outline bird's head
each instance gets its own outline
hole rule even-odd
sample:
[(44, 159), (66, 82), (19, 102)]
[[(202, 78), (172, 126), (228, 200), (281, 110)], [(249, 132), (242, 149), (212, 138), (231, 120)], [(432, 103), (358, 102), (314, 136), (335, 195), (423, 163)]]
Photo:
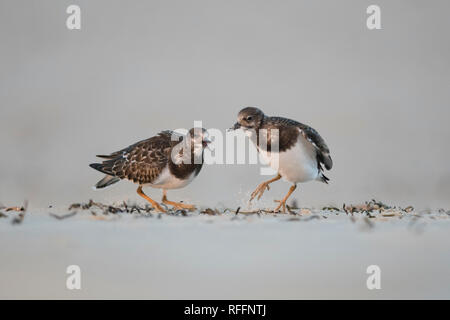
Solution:
[(207, 130), (203, 128), (191, 128), (188, 133), (194, 148), (205, 149), (211, 141), (208, 136)]
[(238, 114), (237, 118), (237, 122), (235, 124), (231, 129), (235, 130), (241, 128), (245, 130), (247, 129), (247, 130), (251, 129), (255, 130), (259, 129), (260, 126), (265, 116), (263, 112), (259, 109), (255, 107), (246, 107), (241, 110)]

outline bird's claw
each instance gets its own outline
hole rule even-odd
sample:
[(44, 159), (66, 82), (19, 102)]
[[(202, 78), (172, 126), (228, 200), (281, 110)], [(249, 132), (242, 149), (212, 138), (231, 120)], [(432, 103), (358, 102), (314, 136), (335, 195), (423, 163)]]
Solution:
[(284, 200), (274, 200), (274, 202), (278, 202), (280, 204), (274, 209), (274, 213), (279, 213), (280, 211), (281, 206), (283, 208), (282, 212), (285, 213), (286, 213), (286, 201)]
[(195, 211), (196, 209), (197, 208), (193, 205), (185, 204), (180, 204), (178, 205), (174, 205), (175, 208), (180, 210)]
[(161, 213), (165, 213), (167, 212), (166, 209), (164, 209), (161, 205), (157, 204), (152, 207), (156, 210), (156, 211)]
[(252, 192), (251, 197), (249, 201), (250, 203), (257, 195), (257, 200), (259, 200), (262, 196), (265, 191), (266, 187), (269, 192), (270, 188), (270, 185), (264, 182), (263, 182)]

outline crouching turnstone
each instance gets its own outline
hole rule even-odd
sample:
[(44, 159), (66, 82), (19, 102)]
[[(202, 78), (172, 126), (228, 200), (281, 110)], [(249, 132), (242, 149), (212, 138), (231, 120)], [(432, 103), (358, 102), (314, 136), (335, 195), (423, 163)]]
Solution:
[(162, 212), (166, 212), (159, 204), (144, 193), (142, 187), (147, 186), (163, 189), (162, 203), (170, 205), (178, 209), (194, 210), (196, 206), (167, 200), (166, 190), (181, 188), (190, 183), (199, 173), (203, 164), (203, 152), (209, 141), (206, 135), (206, 130), (202, 128), (191, 128), (186, 136), (181, 135), (169, 130), (164, 131), (153, 137), (136, 143), (126, 148), (108, 155), (98, 155), (97, 157), (108, 159), (100, 163), (89, 164), (91, 167), (107, 175), (94, 186), (98, 189), (103, 188), (122, 180), (126, 179), (138, 184), (137, 193), (149, 202), (153, 207)]
[[(237, 121), (233, 129), (243, 129), (257, 148), (259, 153), (265, 158), (272, 168), (278, 172), (276, 177), (260, 184), (251, 195), (250, 201), (256, 197), (260, 199), (266, 189), (269, 190), (269, 184), (282, 178), (293, 183), (286, 196), (281, 200), (275, 202), (280, 202), (274, 211), (278, 212), (282, 206), (284, 213), (286, 210), (286, 202), (289, 197), (296, 188), (297, 183), (305, 182), (313, 180), (317, 180), (325, 183), (329, 180), (323, 173), (323, 169), (322, 165), (329, 171), (332, 167), (332, 160), (329, 153), (329, 150), (325, 142), (316, 130), (306, 125), (290, 119), (279, 117), (270, 117), (265, 115), (260, 109), (253, 107), (248, 107), (243, 109), (239, 112)], [(279, 131), (272, 131), (275, 129)]]

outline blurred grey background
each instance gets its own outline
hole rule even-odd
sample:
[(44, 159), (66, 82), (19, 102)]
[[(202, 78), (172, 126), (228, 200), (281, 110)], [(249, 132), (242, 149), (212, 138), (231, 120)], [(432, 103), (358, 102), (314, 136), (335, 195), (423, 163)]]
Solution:
[[(302, 206), (353, 203), (374, 198), (401, 205), (411, 204), (424, 208), (450, 205), (449, 130), (450, 67), (449, 18), (450, 3), (446, 1), (367, 1), (361, 0), (331, 1), (205, 1), (47, 1), (0, 0), (0, 151), (0, 202), (7, 205), (19, 204), (27, 198), (33, 206), (63, 205), (92, 198), (103, 201), (138, 200), (133, 184), (125, 182), (104, 191), (93, 191), (91, 187), (102, 175), (88, 167), (97, 154), (115, 151), (134, 142), (151, 136), (164, 129), (191, 128), (194, 120), (202, 120), (205, 127), (226, 129), (234, 123), (237, 112), (244, 106), (260, 106), (266, 114), (286, 116), (310, 125), (318, 130), (330, 147), (335, 166), (328, 174), (331, 184), (310, 183), (302, 185), (294, 196)], [(258, 165), (208, 165), (188, 188), (168, 193), (173, 200), (181, 199), (203, 205), (238, 206), (247, 200), (250, 192), (267, 177), (260, 176)], [(382, 30), (369, 31), (366, 26), (366, 7), (374, 3), (381, 7)], [(73, 31), (66, 29), (66, 7), (74, 3), (81, 7), (82, 29)], [(288, 190), (289, 184), (278, 182), (259, 205), (273, 205), (272, 200), (280, 197)], [(161, 191), (154, 189), (147, 192), (159, 200)]]

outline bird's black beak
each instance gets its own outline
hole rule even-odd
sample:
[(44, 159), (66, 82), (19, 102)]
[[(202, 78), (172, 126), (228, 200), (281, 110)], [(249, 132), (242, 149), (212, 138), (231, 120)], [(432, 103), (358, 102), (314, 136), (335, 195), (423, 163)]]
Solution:
[(207, 137), (204, 137), (202, 141), (202, 143), (203, 147), (207, 147), (212, 141)]
[(229, 128), (229, 130), (236, 130), (242, 127), (241, 126), (238, 122), (236, 122), (233, 127)]

